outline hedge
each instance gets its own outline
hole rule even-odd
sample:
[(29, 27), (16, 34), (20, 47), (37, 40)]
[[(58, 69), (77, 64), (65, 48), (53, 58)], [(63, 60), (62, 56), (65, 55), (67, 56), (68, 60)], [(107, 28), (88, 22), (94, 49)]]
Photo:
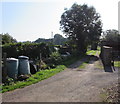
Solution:
[(23, 55), (27, 56), (32, 59), (38, 59), (40, 56), (40, 52), (43, 58), (45, 58), (49, 57), (50, 53), (50, 50), (48, 45), (44, 43), (13, 43), (9, 44), (6, 44), (2, 46), (2, 57), (4, 53), (7, 53), (7, 57), (13, 57), (18, 58), (18, 56)]

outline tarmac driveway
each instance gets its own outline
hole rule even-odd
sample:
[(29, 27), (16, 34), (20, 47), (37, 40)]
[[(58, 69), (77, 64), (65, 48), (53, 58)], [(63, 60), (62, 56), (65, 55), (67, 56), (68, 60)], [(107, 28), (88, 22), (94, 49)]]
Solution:
[(80, 71), (78, 67), (80, 65), (81, 61), (78, 61), (78, 62), (70, 66), (70, 67), (63, 71), (51, 77), (36, 84), (31, 85), (24, 88), (4, 93), (3, 92), (3, 97), (2, 101), (5, 102), (101, 102), (102, 100), (100, 97), (100, 93), (102, 89), (103, 88), (104, 88), (118, 82), (118, 73), (117, 69), (116, 71), (112, 73), (108, 72), (104, 72), (104, 70), (99, 69), (95, 68), (95, 62), (92, 63), (87, 65), (88, 66), (84, 69), (80, 69)]

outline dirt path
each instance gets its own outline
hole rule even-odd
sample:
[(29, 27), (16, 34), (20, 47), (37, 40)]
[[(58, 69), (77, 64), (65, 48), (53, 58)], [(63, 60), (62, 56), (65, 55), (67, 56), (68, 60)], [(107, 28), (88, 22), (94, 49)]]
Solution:
[(78, 62), (72, 65), (67, 69), (51, 77), (36, 84), (31, 85), (24, 88), (9, 92), (3, 94), (3, 102), (101, 102), (102, 100), (100, 97), (100, 93), (102, 89), (114, 83), (117, 83), (118, 79), (118, 73), (117, 69), (116, 71), (112, 73), (108, 72), (104, 72), (104, 70), (99, 69), (95, 67), (96, 62), (91, 62), (91, 63), (87, 65), (85, 69), (79, 69), (78, 67), (81, 63), (81, 61), (78, 61)]

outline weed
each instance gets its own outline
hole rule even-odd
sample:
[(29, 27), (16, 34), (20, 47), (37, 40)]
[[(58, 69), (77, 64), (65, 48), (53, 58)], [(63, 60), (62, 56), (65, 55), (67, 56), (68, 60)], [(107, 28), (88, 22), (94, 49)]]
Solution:
[(100, 98), (102, 99), (102, 102), (107, 102), (107, 95), (108, 97), (107, 93), (103, 92), (100, 94)]

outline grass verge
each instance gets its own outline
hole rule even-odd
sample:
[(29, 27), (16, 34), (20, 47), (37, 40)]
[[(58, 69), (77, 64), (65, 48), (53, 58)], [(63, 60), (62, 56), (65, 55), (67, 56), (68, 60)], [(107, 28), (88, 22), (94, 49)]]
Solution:
[(114, 64), (115, 67), (120, 67), (120, 61), (115, 61)]
[(88, 55), (94, 55), (98, 52), (94, 50), (90, 50), (85, 53)]
[(3, 92), (11, 91), (18, 88), (22, 88), (29, 85), (34, 84), (40, 81), (48, 78), (60, 72), (66, 68), (66, 66), (64, 65), (60, 65), (58, 66), (54, 69), (52, 69), (46, 70), (48, 69), (40, 71), (30, 77), (25, 81), (19, 81), (10, 85), (6, 85), (2, 86), (2, 90), (0, 92), (5, 93)]
[(89, 50), (85, 53), (88, 55), (96, 55), (97, 53), (100, 54), (100, 49), (96, 49), (98, 50)]
[(67, 60), (63, 61), (62, 65), (58, 65), (56, 68), (52, 69), (50, 69), (42, 70), (38, 72), (30, 77), (25, 81), (19, 81), (12, 83), (8, 85), (6, 85), (0, 86), (0, 89), (2, 86), (2, 90), (0, 90), (0, 93), (2, 93), (14, 90), (20, 88), (22, 88), (29, 85), (34, 84), (40, 81), (48, 78), (64, 70), (66, 67), (80, 59), (82, 57), (69, 57)]

